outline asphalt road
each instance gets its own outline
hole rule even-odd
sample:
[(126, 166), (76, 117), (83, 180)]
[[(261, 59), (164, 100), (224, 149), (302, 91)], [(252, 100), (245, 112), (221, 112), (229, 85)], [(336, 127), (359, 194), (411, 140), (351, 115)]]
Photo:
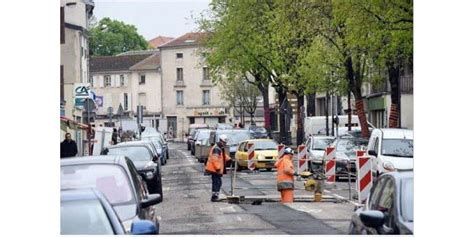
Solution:
[[(211, 177), (203, 175), (203, 164), (199, 163), (186, 149), (186, 144), (180, 143), (170, 143), (170, 158), (167, 164), (162, 167), (162, 175), (164, 201), (156, 206), (160, 221), (160, 234), (213, 234), (228, 235), (251, 234), (257, 235), (262, 234), (347, 234), (350, 218), (355, 206), (349, 202), (297, 202), (289, 204), (282, 204), (278, 202), (264, 202), (260, 205), (242, 204), (230, 204), (226, 202), (210, 202), (211, 192)], [(237, 195), (274, 196), (279, 194), (276, 189), (275, 172), (252, 173), (238, 172), (235, 193)], [(223, 187), (220, 195), (224, 197), (230, 193), (230, 175), (224, 175), (223, 180)], [(306, 191), (302, 190), (302, 181), (296, 185), (301, 189), (295, 191), (295, 196), (302, 195), (311, 195)], [(338, 190), (336, 184), (336, 190), (326, 191), (327, 196)]]

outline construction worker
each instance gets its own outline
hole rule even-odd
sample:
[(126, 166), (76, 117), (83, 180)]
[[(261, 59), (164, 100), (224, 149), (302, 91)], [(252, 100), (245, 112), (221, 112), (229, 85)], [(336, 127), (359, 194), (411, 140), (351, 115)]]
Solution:
[(281, 203), (289, 203), (293, 202), (294, 196), (293, 197), (294, 183), (294, 168), (292, 160), (293, 160), (293, 150), (289, 147), (284, 148), (284, 155), (274, 164), (277, 169), (277, 188), (281, 195)]
[(212, 181), (212, 192), (211, 201), (213, 202), (218, 201), (219, 194), (222, 184), (222, 176), (225, 172), (225, 163), (231, 159), (225, 153), (224, 148), (228, 140), (227, 136), (224, 134), (219, 136), (219, 142), (212, 147), (206, 164), (206, 171), (211, 175)]

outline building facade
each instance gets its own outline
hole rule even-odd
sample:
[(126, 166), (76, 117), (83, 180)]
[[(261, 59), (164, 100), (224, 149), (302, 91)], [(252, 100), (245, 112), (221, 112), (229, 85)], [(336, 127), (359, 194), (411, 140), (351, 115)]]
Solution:
[[(91, 58), (91, 74), (93, 79), (92, 88), (96, 96), (96, 103), (98, 107), (95, 122), (96, 126), (108, 126), (119, 127), (121, 122), (123, 123), (130, 124), (136, 114), (137, 105), (144, 105), (144, 125), (158, 127), (155, 123), (155, 118), (159, 117), (161, 113), (161, 89), (160, 56), (158, 51), (142, 51), (140, 52), (126, 53), (115, 56), (100, 56)], [(119, 116), (118, 112), (120, 106), (122, 107), (123, 115)], [(131, 127), (127, 126), (126, 131)]]
[(162, 99), (163, 116), (167, 121), (167, 129), (172, 131), (173, 136), (179, 139), (184, 138), (188, 130), (190, 124), (200, 124), (205, 123), (212, 127), (218, 123), (225, 123), (229, 122), (229, 108), (225, 105), (221, 99), (218, 87), (211, 82), (208, 69), (204, 63), (204, 59), (199, 55), (200, 45), (200, 41), (206, 36), (202, 33), (187, 33), (159, 47), (161, 54), (161, 68), (163, 81), (162, 88), (163, 88)]
[(78, 83), (89, 83), (89, 60), (88, 37), (88, 30), (94, 7), (94, 2), (90, 0), (61, 0), (60, 5), (60, 22), (61, 26), (60, 35), (61, 54), (60, 61), (60, 104), (61, 126), (60, 140), (64, 139), (64, 134), (67, 132), (71, 133), (72, 137), (78, 143), (78, 149), (80, 153), (85, 152), (83, 148), (85, 136), (84, 127), (81, 123), (83, 110), (80, 106), (76, 106), (74, 98), (74, 86)]

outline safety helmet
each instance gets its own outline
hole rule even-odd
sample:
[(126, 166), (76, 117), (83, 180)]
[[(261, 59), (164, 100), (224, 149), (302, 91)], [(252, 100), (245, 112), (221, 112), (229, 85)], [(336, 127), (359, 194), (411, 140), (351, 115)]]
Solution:
[(226, 143), (228, 142), (228, 138), (227, 135), (223, 134), (219, 136), (219, 140)]
[(284, 150), (284, 154), (293, 154), (293, 150), (289, 147), (286, 147)]

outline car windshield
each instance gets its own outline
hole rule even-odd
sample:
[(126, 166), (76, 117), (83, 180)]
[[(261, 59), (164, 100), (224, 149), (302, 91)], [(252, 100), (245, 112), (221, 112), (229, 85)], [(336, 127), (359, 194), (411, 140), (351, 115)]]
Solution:
[(325, 150), (326, 147), (330, 146), (334, 139), (328, 138), (326, 139), (313, 139), (312, 144), (312, 150)]
[(199, 141), (206, 138), (209, 138), (210, 134), (210, 131), (200, 131), (198, 135), (197, 134), (197, 139), (195, 139)]
[(365, 150), (368, 144), (368, 140), (352, 139), (341, 139), (337, 142), (336, 151), (336, 152), (340, 152), (344, 153), (348, 156), (351, 157), (355, 157), (357, 149), (358, 150)]
[(259, 142), (254, 142), (254, 150), (276, 150), (277, 148), (277, 143), (276, 143), (273, 141), (257, 141)]
[(240, 130), (242, 131), (230, 131), (218, 133), (216, 137), (218, 138), (219, 136), (223, 134), (227, 135), (228, 139), (227, 145), (236, 145), (243, 141), (251, 138), (250, 132), (245, 130)]
[(88, 234), (97, 235), (112, 235), (115, 233), (99, 200), (78, 200), (76, 201), (65, 201), (61, 202), (61, 230), (60, 228), (61, 235), (90, 235)]
[(406, 221), (413, 222), (413, 187), (413, 178), (409, 178), (411, 179), (402, 180), (401, 189), (401, 214), (404, 220)]
[(382, 155), (390, 156), (403, 157), (413, 158), (413, 140), (405, 139), (384, 139), (382, 143)]
[(61, 183), (61, 189), (96, 188), (105, 195), (108, 200), (112, 205), (119, 204), (134, 204), (135, 202), (132, 190), (132, 187), (124, 170), (120, 166), (111, 164), (110, 165), (102, 164), (83, 164), (81, 165), (73, 165), (61, 166), (61, 175), (60, 179)]
[(135, 162), (138, 161), (148, 161), (152, 160), (152, 156), (147, 148), (143, 147), (137, 147), (108, 147), (109, 151), (108, 151), (107, 155), (120, 155), (128, 157), (131, 160)]

